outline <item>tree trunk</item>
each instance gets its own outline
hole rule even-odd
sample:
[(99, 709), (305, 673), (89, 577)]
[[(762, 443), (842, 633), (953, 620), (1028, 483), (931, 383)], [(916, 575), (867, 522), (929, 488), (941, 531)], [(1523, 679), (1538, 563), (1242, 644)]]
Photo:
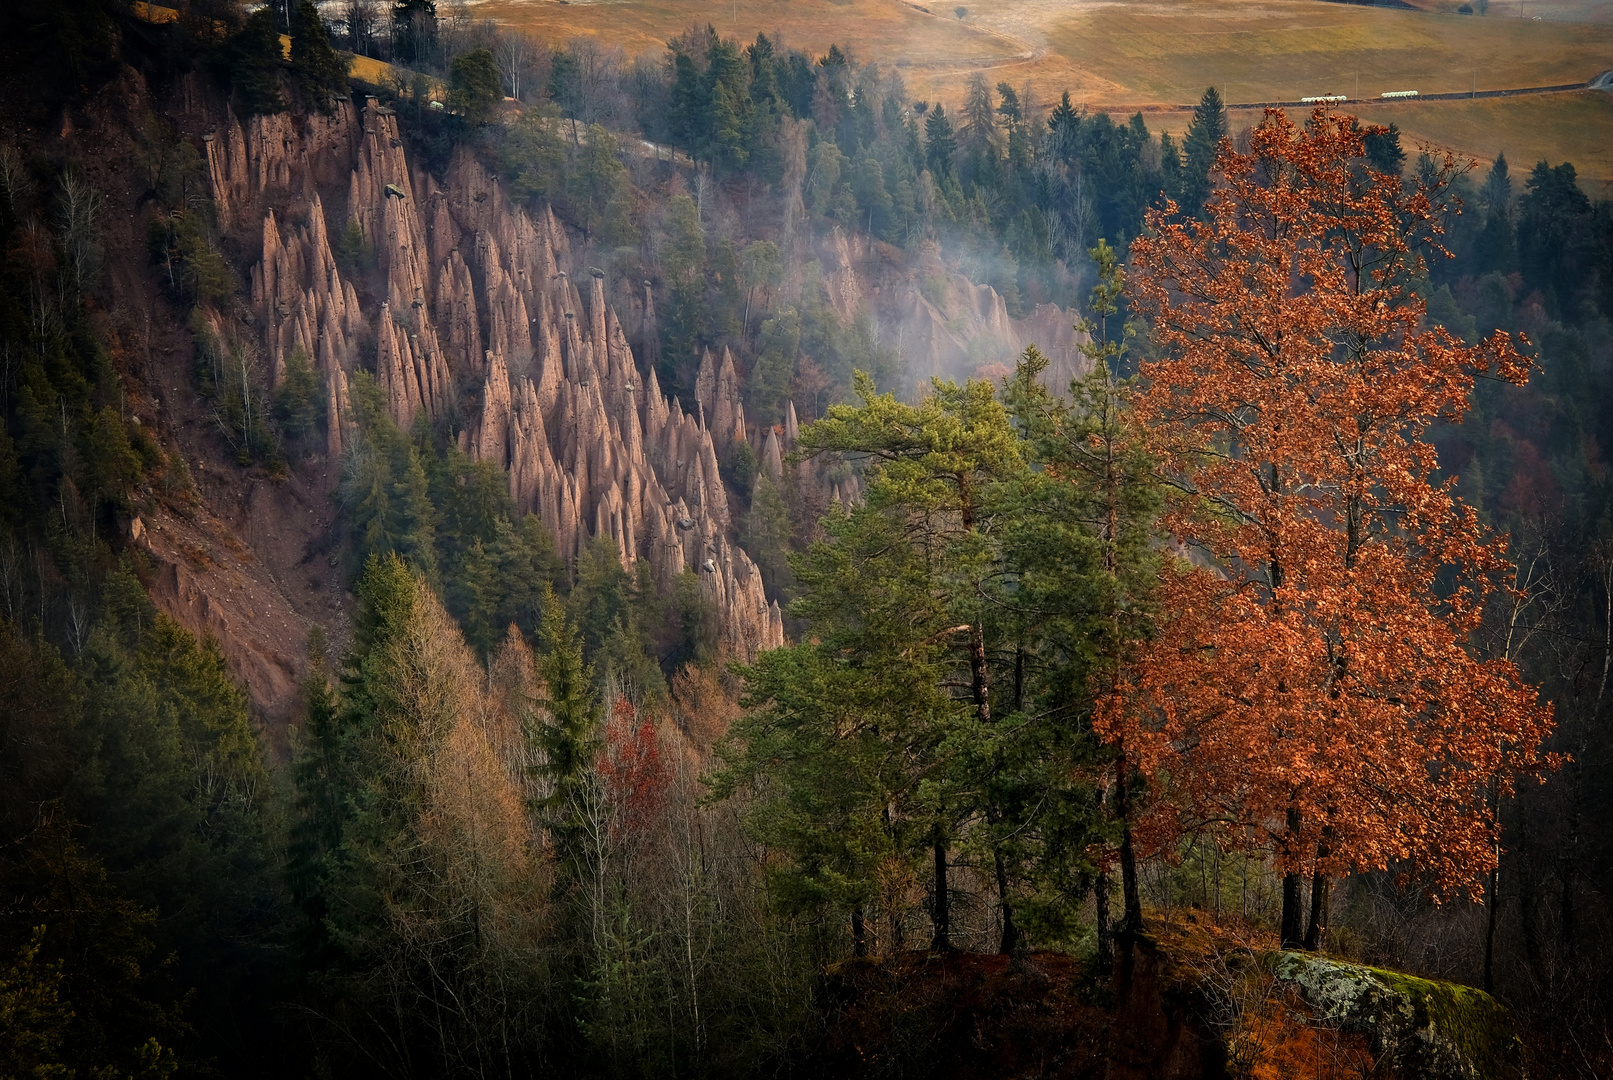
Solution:
[(1129, 956), (1132, 938), (1142, 929), (1139, 884), (1129, 814), (1129, 796), (1126, 758), (1123, 750), (1116, 758), (1116, 801), (1117, 813), (1122, 826), (1119, 856), (1121, 868), (1123, 897), (1123, 916), (1119, 931)]
[(864, 910), (862, 905), (858, 904), (852, 909), (851, 920), (853, 939), (853, 957), (865, 957), (868, 953)]
[(1565, 766), (1570, 794), (1570, 809), (1564, 854), (1559, 858), (1559, 872), (1561, 888), (1559, 899), (1559, 926), (1562, 942), (1568, 956), (1577, 955), (1577, 929), (1573, 887), (1578, 870), (1577, 860), (1583, 793), (1581, 762), (1585, 759), (1588, 740), (1582, 737), (1574, 755)]
[(973, 697), (979, 722), (983, 724), (990, 724), (991, 718), (989, 699), (988, 671), (982, 627), (978, 622), (970, 628), (970, 640), (969, 644)]
[(945, 952), (951, 949), (950, 935), (949, 902), (947, 879), (947, 845), (938, 828), (934, 848), (934, 861), (935, 889), (932, 907), (933, 937), (931, 945), (932, 951)]
[(1099, 974), (1105, 976), (1111, 975), (1113, 971), (1115, 951), (1109, 912), (1109, 893), (1111, 885), (1109, 873), (1106, 868), (1098, 871), (1095, 889), (1096, 916), (1097, 928), (1097, 969)]
[(1303, 893), (1302, 876), (1296, 872), (1283, 875), (1283, 901), (1280, 930), (1281, 947), (1285, 949), (1297, 949), (1303, 947), (1303, 918), (1302, 911)]
[(999, 890), (1002, 925), (999, 953), (1010, 957), (1015, 954), (1020, 944), (1020, 935), (1015, 924), (1005, 861), (1001, 853), (1000, 847), (994, 846), (994, 860), (996, 877)]
[(1497, 899), (1499, 862), (1489, 875), (1486, 900), (1487, 907), (1482, 989), (1487, 993), (1493, 993), (1493, 966), (1494, 944), (1497, 925)]
[(1537, 871), (1533, 857), (1527, 793), (1521, 792), (1514, 802), (1517, 819), (1515, 861), (1523, 887), (1515, 889), (1520, 901), (1523, 944), (1530, 971), (1537, 980), (1544, 981), (1545, 976), (1540, 934), (1539, 890), (1530, 880)]
[[(1301, 875), (1297, 871), (1283, 874), (1283, 902), (1280, 926), (1280, 944), (1283, 949), (1303, 948), (1303, 891)], [(1302, 818), (1297, 809), (1290, 807), (1287, 812), (1286, 822), (1288, 843), (1292, 843), (1299, 833)]]
[[(989, 699), (989, 672), (984, 644), (983, 627), (977, 622), (970, 629), (969, 649), (972, 681), (972, 693), (978, 721), (984, 726), (992, 723)], [(993, 837), (992, 852), (1002, 920), (1001, 955), (1012, 955), (1018, 941), (1018, 931), (1014, 924), (1006, 861), (1003, 856), (999, 840)], [(994, 798), (987, 807), (988, 826), (994, 829), (1001, 823), (1002, 814)]]
[(1025, 648), (1021, 645), (1016, 648), (1015, 656), (1014, 689), (1014, 712), (1023, 712), (1023, 698), (1025, 667)]
[(1329, 909), (1331, 901), (1331, 879), (1319, 870), (1313, 873), (1310, 920), (1304, 943), (1305, 950), (1319, 953), (1324, 946), (1327, 930)]

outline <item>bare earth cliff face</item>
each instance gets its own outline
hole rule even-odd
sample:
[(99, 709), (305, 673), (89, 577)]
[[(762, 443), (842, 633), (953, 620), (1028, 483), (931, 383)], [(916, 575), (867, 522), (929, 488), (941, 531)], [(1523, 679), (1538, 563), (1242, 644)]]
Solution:
[[(262, 255), (250, 273), (253, 328), (274, 380), (283, 375), (288, 357), (299, 347), (311, 358), (326, 397), (328, 459), (336, 462), (352, 438), (351, 373), (371, 356), (392, 417), (405, 430), (418, 418), (466, 417), (457, 437), (463, 451), (505, 469), (518, 511), (537, 513), (570, 563), (593, 536), (609, 536), (627, 568), (645, 559), (659, 588), (670, 589), (679, 574), (691, 570), (720, 618), (725, 644), (741, 659), (784, 643), (782, 617), (751, 559), (735, 542), (727, 496), (718, 473), (717, 452), (746, 437), (737, 376), (726, 354), (719, 370), (708, 356), (693, 415), (661, 395), (653, 369), (642, 375), (599, 275), (573, 272), (567, 236), (547, 209), (534, 216), (513, 205), (469, 151), (459, 148), (442, 183), (410, 166), (393, 116), (372, 101), (361, 112), (346, 102), (329, 118), (254, 117), (244, 126), (229, 116), (205, 143), (214, 196), (226, 228), (262, 220)], [(355, 221), (385, 277), (385, 299), (365, 310), (352, 283), (343, 280), (330, 242)], [(319, 194), (341, 188), (345, 173), (346, 205), (337, 207)]]

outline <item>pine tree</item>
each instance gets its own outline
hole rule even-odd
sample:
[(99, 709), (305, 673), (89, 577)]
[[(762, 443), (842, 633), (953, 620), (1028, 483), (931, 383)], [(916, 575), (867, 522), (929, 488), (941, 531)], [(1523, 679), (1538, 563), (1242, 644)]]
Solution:
[(393, 56), (407, 63), (419, 63), (429, 60), (437, 42), (437, 16), (435, 0), (396, 0), (392, 9), (393, 35)]
[(295, 796), (287, 863), (287, 877), (293, 903), (301, 919), (293, 934), (305, 969), (316, 970), (331, 962), (329, 928), (327, 924), (330, 879), (339, 854), (355, 779), (352, 773), (353, 746), (347, 729), (339, 722), (338, 701), (324, 662), (324, 636), (316, 624), (308, 640), (309, 670), (303, 681), (302, 722), (292, 743), (292, 773)]
[(1218, 91), (1212, 85), (1204, 92), (1184, 139), (1185, 161), (1181, 183), (1181, 204), (1183, 212), (1189, 216), (1197, 216), (1209, 195), (1211, 187), (1210, 174), (1220, 150), (1221, 142), (1229, 134), (1225, 108)]
[(976, 71), (971, 77), (967, 85), (964, 103), (961, 113), (962, 123), (959, 132), (959, 144), (967, 152), (983, 156), (995, 156), (998, 151), (999, 135), (996, 119), (996, 111), (991, 100), (991, 91), (983, 76)]
[(1584, 286), (1591, 260), (1586, 237), (1595, 231), (1588, 224), (1593, 210), (1590, 201), (1580, 186), (1574, 164), (1565, 162), (1553, 167), (1543, 160), (1532, 169), (1518, 203), (1516, 230), (1520, 267), (1526, 280), (1543, 293), (1548, 313), (1560, 318), (1571, 307), (1576, 295)]
[(1069, 166), (1079, 160), (1081, 151), (1081, 118), (1072, 105), (1068, 90), (1063, 93), (1060, 103), (1052, 111), (1047, 122), (1051, 141), (1050, 151), (1056, 159)]
[(748, 834), (787, 857), (770, 872), (782, 896), (795, 909), (848, 916), (853, 954), (862, 955), (872, 948), (870, 923), (889, 925), (885, 948), (899, 948), (907, 907), (902, 891), (882, 893), (880, 883), (912, 880), (930, 853), (937, 853), (931, 904), (935, 948), (950, 948), (946, 841), (964, 813), (954, 800), (958, 781), (944, 749), (957, 730), (961, 708), (942, 687), (953, 646), (946, 640), (949, 614), (922, 548), (907, 541), (902, 516), (866, 503), (824, 519), (827, 540), (814, 545), (795, 565), (801, 596), (791, 610), (812, 628), (807, 643), (763, 653), (744, 674), (743, 715), (719, 749), (724, 765), (714, 778), (718, 798), (749, 790), (743, 818)]
[[(967, 673), (971, 724), (984, 738), (992, 728), (991, 683), (981, 583), (992, 576), (996, 557), (985, 530), (994, 487), (1017, 475), (1023, 466), (1016, 437), (989, 383), (972, 381), (961, 387), (949, 382), (933, 381), (929, 395), (916, 406), (902, 405), (891, 395), (878, 395), (869, 376), (858, 372), (854, 382), (861, 406), (832, 405), (827, 416), (801, 433), (803, 451), (867, 454), (877, 465), (869, 480), (867, 506), (905, 522), (913, 545), (920, 546), (942, 616), (953, 624), (941, 633), (964, 646), (955, 656)], [(936, 879), (935, 941), (938, 948), (948, 948), (946, 812), (983, 813), (994, 827), (1002, 809), (988, 800), (985, 806), (942, 804), (933, 835)], [(1004, 855), (992, 845), (1003, 919), (1002, 951), (1013, 952), (1018, 942)], [(979, 766), (988, 777), (997, 767), (989, 755)]]
[[(1048, 360), (1033, 348), (1027, 350), (1004, 394), (1026, 441), (1028, 458), (1039, 468), (1029, 475), (1011, 527), (1009, 563), (1020, 570), (1012, 602), (1024, 611), (1025, 636), (1036, 662), (1034, 684), (1049, 720), (1062, 727), (1034, 744), (1064, 751), (1045, 789), (1065, 800), (1051, 815), (1055, 826), (1038, 871), (1045, 879), (1066, 880), (1083, 847), (1068, 842), (1102, 832), (1104, 854), (1093, 868), (1098, 896), (1100, 965), (1112, 961), (1112, 936), (1107, 914), (1108, 852), (1112, 849), (1121, 869), (1123, 912), (1118, 930), (1127, 947), (1142, 925), (1133, 831), (1138, 787), (1124, 740), (1095, 747), (1091, 722), (1098, 703), (1118, 692), (1152, 630), (1159, 565), (1153, 530), (1162, 506), (1154, 465), (1128, 407), (1135, 386), (1118, 378), (1132, 328), (1113, 326), (1124, 284), (1118, 254), (1102, 241), (1091, 253), (1099, 274), (1082, 324), (1091, 373), (1071, 383), (1066, 401), (1039, 382)], [(1089, 820), (1090, 796), (1068, 777), (1089, 775), (1100, 794), (1108, 827)]]
[(441, 1059), (453, 1070), (508, 1066), (507, 1056), (529, 1036), (526, 1005), (508, 992), (529, 977), (541, 891), (536, 889), (530, 824), (512, 778), (517, 764), (501, 757), (515, 740), (493, 741), (505, 720), (487, 696), (487, 676), (434, 595), (397, 555), (371, 557), (358, 584), (359, 606), (334, 717), (318, 684), (310, 688), (310, 726), (320, 737), (302, 747), (298, 764), (300, 821), (297, 888), (313, 994), (327, 994), (383, 1036), (369, 1047), (396, 1071), (417, 1048)]
[(1509, 168), (1504, 153), (1500, 153), (1486, 176), (1483, 192), (1484, 205), (1487, 212), (1492, 213), (1499, 211), (1504, 212), (1510, 209), (1512, 196), (1512, 185), (1509, 174)]
[(1030, 167), (1033, 150), (1031, 139), (1019, 94), (1006, 82), (1001, 82), (996, 86), (1000, 101), (997, 111), (1007, 136), (1006, 157), (1010, 175), (1016, 176)]
[(1362, 133), (1365, 156), (1372, 169), (1397, 178), (1402, 174), (1406, 157), (1400, 141), (1400, 132), (1396, 123), (1391, 122), (1387, 128), (1371, 128)]
[(455, 57), (451, 62), (449, 71), (450, 103), (470, 125), (479, 127), (486, 124), (491, 117), (492, 110), (502, 98), (503, 78), (491, 51), (486, 48), (479, 48)]
[(930, 112), (925, 123), (925, 159), (930, 171), (939, 179), (949, 176), (952, 169), (952, 162), (957, 146), (950, 122), (941, 103), (937, 103)]
[(703, 92), (703, 128), (699, 154), (720, 170), (739, 171), (746, 163), (752, 138), (752, 125), (755, 106), (750, 97), (747, 82), (749, 73), (736, 44), (731, 40), (713, 39), (708, 50)]
[(570, 177), (571, 201), (577, 212), (586, 238), (596, 233), (612, 244), (633, 243), (637, 238), (630, 215), (632, 189), (625, 165), (618, 159), (619, 149), (614, 135), (601, 125), (593, 124), (588, 129), (588, 141), (578, 152)]
[(330, 114), (338, 97), (346, 97), (351, 58), (338, 53), (330, 44), (329, 31), (312, 0), (300, 0), (297, 7), (297, 18), (291, 46), (291, 69), (298, 76), (304, 97), (320, 112)]
[(602, 721), (594, 694), (592, 667), (583, 661), (583, 641), (560, 604), (547, 596), (540, 637), (544, 650), (538, 665), (544, 695), (536, 702), (541, 713), (528, 737), (538, 755), (534, 771), (540, 793), (535, 808), (553, 838), (561, 867), (572, 883), (582, 879), (587, 869), (587, 821), (593, 800), (598, 798), (593, 767), (601, 746)]
[(226, 39), (218, 55), (240, 105), (248, 113), (271, 113), (283, 111), (286, 105), (281, 89), (281, 71), (283, 54), (272, 6), (265, 6), (248, 17), (240, 27)]
[(438, 579), (435, 538), (436, 510), (430, 498), (429, 486), (420, 451), (415, 445), (409, 445), (405, 452), (401, 477), (394, 485), (392, 505), (396, 508), (397, 520), (393, 528), (396, 538), (396, 551), (405, 558), (413, 569), (435, 583)]
[(1185, 186), (1187, 179), (1182, 160), (1181, 151), (1169, 132), (1161, 133), (1160, 142), (1161, 170), (1160, 177), (1161, 193), (1179, 206), (1186, 206)]

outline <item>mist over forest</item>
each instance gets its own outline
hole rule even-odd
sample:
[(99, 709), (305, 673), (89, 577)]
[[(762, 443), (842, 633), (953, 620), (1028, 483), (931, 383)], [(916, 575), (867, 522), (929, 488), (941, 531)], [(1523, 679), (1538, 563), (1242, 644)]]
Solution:
[[(1048, 51), (881, 62), (874, 0), (784, 10), (790, 28), (735, 36), (739, 5), (614, 4), (621, 30), (545, 36), (528, 24), (600, 15), (427, 0), (25, 0), (0, 44), (0, 1077), (302, 1076), (1613, 1077), (1613, 787), (1608, 783), (1613, 703), (1613, 200), (1566, 156), (1510, 161), (1499, 148), (1414, 139), (1373, 99), (1259, 105), (1204, 86), (1196, 101), (1115, 109), (1045, 78)], [(1010, 10), (906, 6), (900, 18), (1003, 51)], [(1599, 108), (1603, 90), (1538, 85), (1529, 108)], [(1515, 15), (1429, 4), (1406, 15), (1482, 21)]]

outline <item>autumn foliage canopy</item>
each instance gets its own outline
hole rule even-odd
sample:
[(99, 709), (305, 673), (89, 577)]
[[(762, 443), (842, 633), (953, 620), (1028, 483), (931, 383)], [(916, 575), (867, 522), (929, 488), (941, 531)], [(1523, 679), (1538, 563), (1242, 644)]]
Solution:
[(1457, 164), (1448, 158), (1433, 189), (1374, 171), (1364, 160), (1362, 134), (1355, 120), (1318, 110), (1303, 127), (1270, 110), (1244, 155), (1224, 143), (1218, 166), (1225, 179), (1198, 222), (1155, 211), (1134, 247), (1133, 305), (1153, 325), (1158, 358), (1144, 364), (1135, 417), (1177, 493), (1163, 522), (1185, 556), (1164, 581), (1162, 627), (1100, 709), (1099, 728), (1123, 746), (1168, 796), (1148, 827), (1159, 841), (1181, 828), (1216, 827), (1227, 842), (1272, 850), (1285, 872), (1334, 874), (1393, 866), (1410, 869), (1438, 893), (1471, 886), (1495, 861), (1494, 793), (1544, 764), (1538, 752), (1552, 716), (1510, 662), (1480, 657), (1472, 642), (1486, 604), (1502, 585), (1507, 548), (1455, 494), (1455, 477), (1440, 477), (1429, 427), (1461, 418), (1477, 375), (1524, 382), (1530, 366), (1504, 331), (1471, 346), (1424, 322), (1425, 304), (1413, 289), (1425, 252), (1440, 256), (1438, 202)]

